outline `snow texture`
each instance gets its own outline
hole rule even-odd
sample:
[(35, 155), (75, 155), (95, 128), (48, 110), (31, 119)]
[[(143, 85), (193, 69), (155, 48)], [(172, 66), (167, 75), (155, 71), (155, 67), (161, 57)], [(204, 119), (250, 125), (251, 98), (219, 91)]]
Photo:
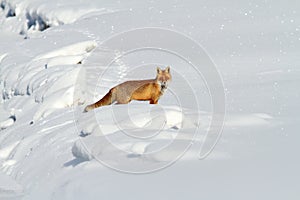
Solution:
[[(300, 4), (296, 1), (199, 1), (144, 1), (44, 0), (0, 0), (0, 199), (161, 199), (299, 199), (299, 148), (300, 72), (299, 68), (300, 32)], [(146, 102), (132, 102), (127, 105), (116, 105), (106, 106), (87, 113), (82, 112), (85, 106), (98, 100), (112, 87), (127, 80), (155, 78), (156, 66), (170, 66), (173, 79), (158, 105), (150, 105)], [(207, 135), (209, 129), (223, 124), (214, 120), (213, 94), (207, 87), (208, 82), (213, 89), (220, 89), (210, 77), (203, 77), (197, 73), (200, 69), (208, 73), (212, 62), (220, 76), (224, 87), (226, 116), (221, 137), (217, 141), (218, 135)], [(172, 49), (181, 49), (185, 59), (164, 48), (153, 50), (158, 40)], [(176, 34), (163, 38), (156, 31), (160, 29), (183, 35), (183, 42), (176, 39)], [(136, 50), (123, 56), (128, 45)], [(200, 151), (207, 151), (207, 156), (199, 159)], [(199, 64), (191, 68), (195, 58)], [(198, 52), (196, 43), (204, 49)], [(217, 142), (212, 150), (208, 149)], [(143, 43), (143, 49), (137, 48)]]

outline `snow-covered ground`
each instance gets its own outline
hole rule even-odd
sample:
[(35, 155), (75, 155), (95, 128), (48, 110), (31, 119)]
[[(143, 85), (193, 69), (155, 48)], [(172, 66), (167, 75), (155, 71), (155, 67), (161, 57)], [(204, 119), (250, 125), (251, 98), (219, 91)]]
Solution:
[[(179, 1), (137, 1), (25, 0), (0, 0), (0, 85), (2, 93), (0, 112), (0, 199), (202, 199), (300, 199), (299, 144), (300, 79), (300, 4), (296, 1)], [(133, 102), (127, 105), (106, 106), (87, 113), (82, 112), (85, 106), (101, 98), (111, 87), (127, 80), (154, 78), (156, 66), (165, 67), (170, 65), (173, 79), (158, 105), (150, 105), (145, 102)]]

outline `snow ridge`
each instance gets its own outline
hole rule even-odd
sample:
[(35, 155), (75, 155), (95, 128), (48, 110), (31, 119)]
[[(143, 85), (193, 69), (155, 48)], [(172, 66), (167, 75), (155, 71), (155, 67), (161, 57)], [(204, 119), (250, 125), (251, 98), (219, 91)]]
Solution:
[[(94, 12), (107, 13), (114, 12), (113, 10), (102, 8), (94, 8), (88, 5), (84, 6), (79, 3), (71, 8), (67, 5), (63, 7), (59, 7), (55, 4), (51, 4), (51, 2), (46, 1), (41, 4), (37, 3), (37, 4), (29, 0), (13, 0), (8, 2), (7, 0), (0, 0), (0, 8), (4, 13), (4, 14), (7, 19), (2, 22), (3, 26), (7, 26), (12, 31), (20, 34), (25, 36), (25, 38), (28, 38), (28, 33), (39, 32), (44, 31), (51, 27), (55, 27), (61, 25), (74, 23), (76, 21), (86, 15)], [(12, 22), (14, 22), (15, 26), (11, 26)], [(51, 10), (49, 13), (49, 8)]]

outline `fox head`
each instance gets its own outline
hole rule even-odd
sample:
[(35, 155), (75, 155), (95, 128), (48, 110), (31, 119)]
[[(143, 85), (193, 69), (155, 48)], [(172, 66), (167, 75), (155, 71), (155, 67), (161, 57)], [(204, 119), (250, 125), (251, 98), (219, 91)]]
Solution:
[(157, 71), (156, 82), (157, 80), (158, 84), (160, 84), (162, 89), (166, 89), (168, 85), (169, 82), (171, 81), (172, 77), (170, 73), (170, 67), (169, 65), (166, 69), (162, 70), (161, 68), (157, 67)]

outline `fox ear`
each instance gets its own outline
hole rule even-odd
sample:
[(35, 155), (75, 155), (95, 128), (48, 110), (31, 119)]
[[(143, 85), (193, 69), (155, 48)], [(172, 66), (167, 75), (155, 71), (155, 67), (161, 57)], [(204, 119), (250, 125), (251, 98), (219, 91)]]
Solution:
[(162, 71), (159, 66), (158, 68), (157, 66), (157, 74), (161, 73)]
[(170, 66), (167, 66), (168, 67), (164, 70), (168, 73), (170, 73)]

